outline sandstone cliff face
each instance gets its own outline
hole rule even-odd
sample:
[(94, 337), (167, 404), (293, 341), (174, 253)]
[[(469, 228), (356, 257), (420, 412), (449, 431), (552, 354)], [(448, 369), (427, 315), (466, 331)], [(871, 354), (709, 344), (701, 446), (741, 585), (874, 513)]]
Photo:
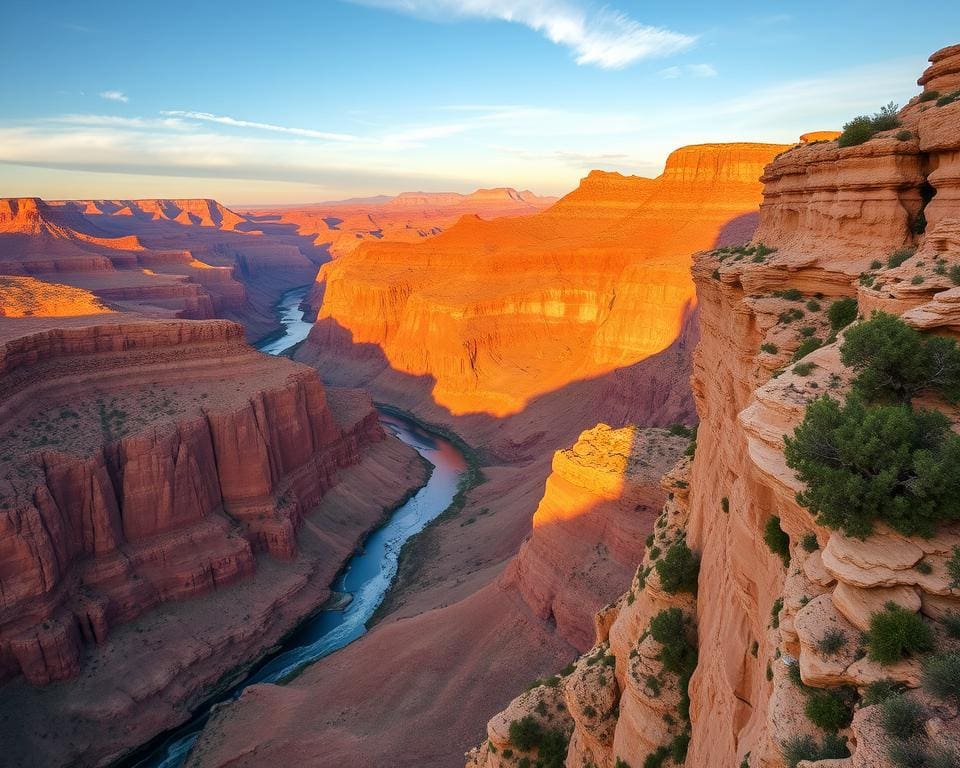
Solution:
[(272, 306), (284, 291), (313, 282), (318, 264), (327, 255), (308, 240), (284, 231), (267, 233), (257, 224), (211, 200), (44, 201), (34, 198), (0, 199), (0, 274), (20, 276), (18, 291), (5, 291), (3, 312), (8, 316), (25, 315), (65, 316), (74, 308), (83, 312), (83, 305), (77, 303), (76, 291), (88, 292), (111, 308), (141, 317), (195, 319), (225, 318), (240, 321), (253, 339), (277, 328)]
[(504, 575), (503, 584), (515, 584), (536, 615), (556, 621), (558, 632), (580, 651), (586, 651), (595, 643), (594, 613), (599, 606), (615, 598), (643, 555), (643, 542), (665, 497), (658, 480), (688, 445), (688, 440), (660, 429), (623, 428), (615, 430), (603, 424), (584, 432), (570, 449), (557, 451), (544, 493), (533, 518), (533, 531)]
[[(819, 744), (826, 736), (804, 713), (810, 696), (851, 685), (858, 703), (850, 726), (840, 729), (851, 756), (799, 764), (837, 768), (888, 768), (893, 765), (879, 707), (860, 700), (868, 684), (887, 678), (914, 690), (921, 682), (917, 660), (882, 666), (857, 650), (872, 613), (893, 602), (927, 621), (941, 650), (957, 650), (940, 623), (948, 613), (960, 611), (960, 591), (951, 586), (944, 561), (957, 539), (956, 525), (943, 525), (932, 538), (904, 537), (881, 525), (863, 541), (820, 526), (795, 497), (801, 486), (785, 462), (783, 440), (802, 419), (807, 404), (824, 393), (842, 397), (852, 373), (841, 365), (837, 342), (830, 341), (793, 364), (804, 338), (827, 338), (832, 328), (825, 315), (835, 298), (856, 297), (862, 316), (877, 308), (896, 313), (915, 327), (957, 333), (956, 290), (945, 276), (959, 259), (954, 163), (960, 143), (960, 103), (939, 104), (929, 97), (912, 100), (899, 115), (903, 127), (847, 149), (826, 138), (790, 150), (767, 166), (760, 226), (754, 239), (764, 249), (710, 251), (693, 259), (701, 326), (692, 382), (700, 420), (695, 458), (678, 491), (668, 505), (683, 505), (683, 515), (670, 514), (667, 531), (678, 525), (701, 561), (695, 610), (699, 660), (689, 686), (691, 730), (685, 766), (786, 766), (785, 744), (800, 737)], [(571, 733), (566, 766), (661, 765), (679, 756), (656, 751), (670, 739), (663, 724), (677, 715), (676, 703), (649, 684), (637, 686), (633, 671), (657, 675), (648, 624), (659, 589), (648, 573), (649, 551), (639, 576), (647, 575), (638, 598), (638, 580), (615, 607), (597, 614), (599, 653), (608, 639), (616, 679), (583, 683), (577, 668), (559, 681), (570, 712), (562, 728)], [(914, 693), (927, 708), (921, 730), (928, 749), (950, 763), (960, 741), (957, 710)], [(504, 720), (537, 713), (523, 696), (488, 726), (488, 741), (468, 756), (468, 766), (504, 766), (503, 749), (513, 750)], [(960, 50), (955, 46), (936, 53), (920, 85), (955, 89)], [(789, 538), (789, 567), (763, 543), (763, 531), (773, 515)], [(584, 700), (620, 703), (597, 729), (598, 703), (588, 713), (577, 703)], [(822, 642), (829, 630), (844, 636), (839, 651)], [(909, 246), (890, 263), (888, 256)]]
[[(322, 301), (318, 321), (299, 358), (323, 368), (325, 355), (341, 369), (346, 358), (369, 379), (389, 370), (429, 379), (433, 401), (455, 414), (479, 412), (500, 416), (516, 413), (538, 396), (639, 361), (665, 349), (677, 338), (695, 302), (688, 271), (690, 251), (723, 241), (739, 218), (756, 208), (760, 190), (757, 179), (764, 164), (784, 147), (771, 145), (707, 145), (680, 150), (669, 158), (664, 174), (656, 180), (623, 177), (616, 174), (591, 174), (578, 190), (538, 216), (486, 222), (469, 216), (447, 231), (421, 244), (379, 243), (366, 245), (350, 256), (325, 265), (320, 274)], [(370, 353), (383, 355), (378, 371)]]
[(84, 642), (103, 642), (111, 626), (131, 619), (159, 603), (200, 594), (253, 572), (258, 549), (287, 560), (296, 556), (295, 532), (303, 517), (335, 483), (340, 470), (359, 461), (362, 447), (383, 438), (373, 411), (345, 431), (334, 421), (318, 378), (303, 366), (257, 354), (243, 343), (241, 327), (223, 321), (210, 323), (142, 323), (53, 330), (7, 341), (2, 351), (3, 494), (0, 509), (0, 664), (4, 678), (19, 672), (35, 684), (77, 675)]

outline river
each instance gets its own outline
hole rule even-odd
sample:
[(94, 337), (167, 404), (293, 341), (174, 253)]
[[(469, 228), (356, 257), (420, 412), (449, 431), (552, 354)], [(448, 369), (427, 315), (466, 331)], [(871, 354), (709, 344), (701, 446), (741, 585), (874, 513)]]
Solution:
[[(331, 587), (334, 591), (353, 597), (344, 610), (320, 610), (307, 618), (287, 637), (276, 652), (262, 661), (235, 687), (205, 703), (181, 726), (161, 735), (117, 765), (126, 768), (176, 768), (183, 764), (209, 717), (211, 706), (238, 698), (247, 686), (259, 683), (282, 684), (305, 667), (351, 643), (366, 632), (366, 624), (381, 603), (397, 572), (399, 554), (404, 543), (450, 506), (468, 469), (466, 459), (454, 444), (412, 420), (380, 409), (380, 420), (385, 429), (413, 448), (433, 466), (429, 480), (415, 495), (393, 512), (385, 523), (369, 535), (362, 546), (348, 561)], [(277, 355), (305, 338), (312, 324), (304, 321), (299, 305), (309, 289), (305, 287), (286, 292), (276, 307), (286, 333), (259, 346), (262, 351)]]

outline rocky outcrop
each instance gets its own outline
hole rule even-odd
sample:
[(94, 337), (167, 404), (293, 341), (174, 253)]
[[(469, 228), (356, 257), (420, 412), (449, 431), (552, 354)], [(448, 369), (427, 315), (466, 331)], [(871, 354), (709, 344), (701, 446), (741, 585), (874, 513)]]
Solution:
[[(323, 299), (316, 326), (297, 357), (324, 370), (326, 359), (340, 373), (350, 362), (375, 393), (395, 371), (430, 383), (432, 400), (454, 414), (480, 412), (500, 417), (520, 411), (536, 397), (637, 362), (668, 348), (678, 338), (695, 302), (688, 272), (688, 253), (727, 240), (743, 216), (754, 210), (760, 194), (758, 178), (763, 166), (783, 146), (738, 144), (689, 147), (672, 154), (658, 180), (627, 178), (614, 174), (591, 174), (577, 190), (540, 215), (490, 221), (467, 216), (454, 227), (421, 244), (372, 243), (323, 267), (319, 277)], [(370, 353), (383, 355), (377, 370)]]
[[(619, 710), (599, 728), (577, 700), (609, 701), (611, 681), (594, 681), (568, 701), (573, 729), (566, 756), (566, 766), (655, 765), (781, 767), (788, 764), (788, 744), (821, 745), (829, 735), (812, 720), (810, 701), (850, 701), (852, 723), (841, 723), (831, 759), (789, 762), (839, 768), (890, 768), (892, 747), (905, 740), (890, 737), (879, 706), (864, 698), (869, 685), (885, 680), (905, 687), (922, 712), (918, 729), (928, 753), (955, 763), (960, 733), (956, 707), (920, 691), (921, 663), (916, 657), (883, 666), (861, 648), (872, 615), (892, 604), (921, 618), (934, 634), (939, 651), (957, 651), (957, 640), (947, 632), (944, 617), (960, 613), (960, 594), (947, 574), (946, 561), (959, 540), (956, 524), (942, 524), (930, 538), (906, 537), (880, 525), (862, 541), (823, 526), (796, 499), (802, 486), (785, 462), (784, 439), (802, 419), (807, 405), (820, 395), (843, 396), (853, 376), (841, 363), (832, 303), (841, 298), (856, 298), (862, 316), (877, 308), (898, 313), (917, 328), (956, 331), (951, 269), (960, 270), (953, 165), (960, 138), (958, 103), (917, 97), (900, 112), (901, 127), (849, 148), (819, 137), (779, 156), (767, 167), (760, 225), (751, 247), (711, 250), (693, 258), (702, 337), (694, 358), (693, 389), (700, 420), (693, 466), (664, 479), (678, 488), (666, 507), (680, 503), (684, 512), (665, 521), (666, 531), (679, 524), (700, 561), (695, 614), (699, 658), (689, 686), (689, 744), (663, 731), (683, 710), (657, 682), (663, 652), (652, 641), (649, 613), (664, 584), (648, 553), (629, 593), (597, 617), (599, 657), (604, 660), (608, 640)], [(485, 743), (468, 756), (468, 766), (495, 766), (509, 740), (494, 718)], [(921, 85), (951, 87), (957, 47), (936, 53)], [(776, 552), (764, 541), (778, 528), (786, 536), (787, 552)], [(567, 669), (558, 684), (568, 694), (581, 682)], [(506, 713), (524, 711), (522, 699)]]
[(661, 429), (622, 428), (615, 430), (603, 424), (584, 432), (571, 448), (556, 452), (543, 496), (533, 517), (533, 531), (504, 576), (504, 584), (515, 584), (536, 615), (555, 621), (559, 633), (580, 651), (587, 651), (595, 642), (594, 614), (599, 606), (615, 598), (643, 555), (644, 542), (666, 495), (658, 481), (690, 441)]
[(210, 323), (140, 323), (53, 330), (7, 341), (2, 351), (3, 381), (0, 415), (4, 428), (0, 473), (4, 477), (0, 517), (0, 662), (4, 678), (19, 673), (38, 684), (77, 675), (84, 642), (103, 642), (110, 627), (129, 620), (160, 603), (204, 593), (252, 572), (260, 549), (284, 560), (297, 557), (296, 531), (304, 515), (321, 501), (343, 468), (359, 462), (363, 448), (384, 437), (372, 411), (344, 431), (329, 410), (322, 385), (308, 368), (258, 354), (243, 343), (241, 327), (223, 321)]

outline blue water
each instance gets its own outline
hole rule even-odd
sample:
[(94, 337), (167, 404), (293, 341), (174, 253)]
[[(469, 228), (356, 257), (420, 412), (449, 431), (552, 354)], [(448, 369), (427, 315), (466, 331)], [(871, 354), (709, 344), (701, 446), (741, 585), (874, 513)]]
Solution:
[(275, 355), (306, 339), (313, 324), (303, 320), (304, 312), (300, 309), (300, 305), (310, 289), (310, 286), (303, 286), (286, 292), (281, 296), (276, 309), (284, 330), (284, 335), (258, 346), (260, 351)]
[[(452, 443), (412, 421), (380, 410), (380, 420), (384, 428), (412, 447), (434, 467), (429, 480), (417, 493), (391, 515), (388, 521), (369, 536), (361, 549), (352, 556), (332, 586), (333, 591), (350, 594), (353, 598), (345, 610), (321, 610), (303, 621), (275, 654), (261, 662), (245, 679), (230, 690), (199, 708), (185, 724), (159, 737), (132, 756), (118, 763), (126, 768), (178, 768), (182, 766), (206, 723), (213, 705), (237, 699), (248, 685), (260, 683), (282, 683), (290, 676), (361, 637), (366, 631), (366, 624), (381, 603), (397, 572), (399, 554), (404, 543), (449, 507), (458, 490), (467, 466), (464, 456)], [(285, 294), (278, 306), (289, 334), (260, 346), (262, 351), (278, 354), (306, 337), (311, 324), (302, 322), (303, 314), (298, 308), (307, 288), (300, 288)]]

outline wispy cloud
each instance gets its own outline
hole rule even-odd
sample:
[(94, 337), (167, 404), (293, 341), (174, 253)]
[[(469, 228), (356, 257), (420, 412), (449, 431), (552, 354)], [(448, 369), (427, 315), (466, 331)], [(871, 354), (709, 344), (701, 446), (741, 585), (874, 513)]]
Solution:
[(100, 97), (106, 100), (124, 103), (129, 103), (129, 98), (124, 92), (117, 90), (106, 90), (99, 93)]
[(675, 79), (687, 76), (699, 78), (707, 78), (716, 77), (718, 74), (717, 70), (710, 64), (688, 64), (680, 66), (673, 66), (660, 70), (661, 77), (668, 79)]
[(327, 141), (344, 142), (357, 141), (358, 137), (349, 134), (337, 133), (297, 127), (291, 127), (268, 123), (247, 120), (204, 112), (194, 111), (168, 110), (160, 113), (165, 116), (176, 118), (185, 118), (234, 127), (252, 129), (286, 134), (301, 137), (319, 139)]
[(644, 24), (619, 11), (605, 7), (595, 8), (580, 0), (348, 0), (353, 3), (392, 10), (438, 20), (469, 18), (487, 19), (518, 23), (542, 34), (552, 42), (571, 49), (579, 65), (594, 65), (608, 69), (619, 69), (639, 60), (670, 55), (689, 48), (696, 40), (695, 36)]

